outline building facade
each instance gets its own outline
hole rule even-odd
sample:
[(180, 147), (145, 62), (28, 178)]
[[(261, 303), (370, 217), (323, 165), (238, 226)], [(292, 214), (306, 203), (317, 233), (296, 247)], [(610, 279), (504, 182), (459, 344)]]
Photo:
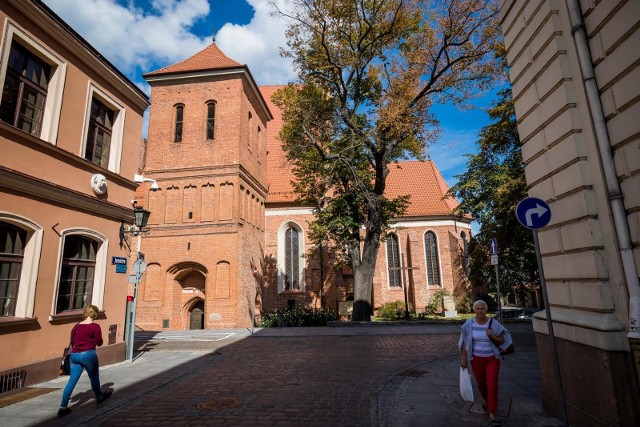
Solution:
[[(591, 0), (501, 0), (499, 4), (518, 124), (530, 195), (547, 201), (552, 212), (550, 225), (538, 232), (569, 424), (583, 426), (640, 425), (640, 287), (638, 281), (640, 258), (640, 106), (640, 2), (620, 0), (601, 1)], [(555, 415), (561, 414), (559, 391), (555, 378), (545, 316), (540, 313), (534, 321), (541, 365), (544, 407)]]
[[(270, 99), (279, 86), (257, 86), (247, 67), (227, 57), (214, 43), (183, 61), (145, 75), (152, 89), (145, 176), (156, 181), (160, 189), (153, 191), (149, 186), (139, 187), (138, 201), (151, 211), (149, 231), (141, 241), (148, 267), (139, 293), (136, 326), (147, 330), (246, 327), (259, 320), (260, 313), (295, 306), (329, 309), (347, 315), (347, 308), (353, 297), (353, 279), (349, 268), (339, 263), (330, 245), (315, 247), (306, 236), (314, 211), (297, 203), (291, 184), (293, 175), (277, 137), (282, 124), (281, 112)], [(444, 289), (453, 294), (467, 285), (462, 263), (464, 240), (470, 238), (470, 219), (452, 216), (455, 200), (443, 197), (449, 189), (432, 161), (392, 164), (388, 185), (388, 196), (412, 195), (411, 205), (405, 217), (396, 220), (394, 231), (380, 250), (374, 282), (374, 308), (391, 301), (404, 301), (405, 290), (410, 304), (422, 312), (435, 293)]]
[(91, 303), (102, 311), (98, 321), (105, 336), (105, 345), (98, 350), (102, 364), (124, 360), (123, 339), (128, 275), (117, 273), (112, 257), (128, 257), (127, 244), (120, 245), (119, 232), (121, 224), (133, 222), (132, 200), (137, 185), (130, 179), (137, 172), (144, 112), (149, 98), (39, 0), (7, 0), (0, 3), (0, 154), (0, 377), (4, 392), (11, 388), (35, 383), (56, 377), (62, 351), (68, 344), (72, 325), (82, 319), (83, 308)]

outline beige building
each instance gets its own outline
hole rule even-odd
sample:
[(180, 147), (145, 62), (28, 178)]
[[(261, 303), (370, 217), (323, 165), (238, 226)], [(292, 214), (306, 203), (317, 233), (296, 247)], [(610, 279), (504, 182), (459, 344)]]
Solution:
[[(640, 0), (607, 0), (501, 0), (499, 4), (516, 109), (530, 195), (547, 201), (552, 211), (551, 223), (539, 232), (540, 244), (569, 424), (578, 426), (640, 425), (640, 398), (638, 381), (640, 370), (640, 289), (638, 281), (640, 256)], [(543, 377), (543, 400), (546, 409), (557, 415), (561, 414), (545, 315), (540, 315), (534, 320)]]
[(120, 245), (119, 232), (121, 223), (133, 223), (131, 202), (137, 185), (131, 180), (138, 169), (143, 113), (148, 105), (148, 97), (39, 0), (3, 0), (0, 4), (0, 226), (0, 392), (56, 377), (63, 349), (68, 345), (71, 328), (80, 319), (84, 305), (94, 304), (102, 311), (98, 322), (102, 329), (105, 343), (98, 353), (102, 364), (124, 360), (123, 338), (127, 289), (127, 271), (114, 265), (114, 257), (127, 257), (129, 237)]

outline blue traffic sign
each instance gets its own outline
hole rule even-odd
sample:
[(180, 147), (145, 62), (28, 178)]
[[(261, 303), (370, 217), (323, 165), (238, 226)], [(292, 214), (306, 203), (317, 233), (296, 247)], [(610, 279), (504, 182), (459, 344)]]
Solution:
[(522, 200), (519, 203), (516, 210), (516, 215), (519, 222), (524, 226), (530, 229), (538, 229), (544, 227), (550, 222), (551, 216), (551, 211), (548, 205), (541, 199), (531, 197)]
[(491, 240), (490, 238), (490, 255), (497, 255), (498, 253), (497, 254), (498, 249), (497, 240), (496, 238), (492, 238)]

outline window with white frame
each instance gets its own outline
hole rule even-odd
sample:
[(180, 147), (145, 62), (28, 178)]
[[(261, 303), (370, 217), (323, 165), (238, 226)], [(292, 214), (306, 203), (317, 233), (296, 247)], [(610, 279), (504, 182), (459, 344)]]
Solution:
[(0, 212), (0, 319), (9, 317), (26, 318), (32, 317), (34, 310), (35, 292), (43, 233), (42, 228), (30, 221), (12, 214)]
[(89, 87), (87, 104), (85, 132), (82, 155), (86, 159), (99, 166), (118, 174), (120, 165), (124, 128), (125, 108), (103, 91), (90, 82)]
[(299, 275), (300, 270), (299, 253), (299, 231), (292, 227), (289, 227), (285, 233), (285, 290), (300, 290)]
[(401, 276), (401, 267), (399, 245), (398, 237), (394, 234), (390, 234), (386, 239), (388, 272), (389, 283), (389, 287), (402, 287)]
[(280, 229), (278, 233), (278, 254), (279, 264), (278, 287), (279, 292), (286, 291), (294, 291), (303, 290), (304, 286), (304, 237), (302, 229), (298, 224), (291, 222), (286, 222)]
[(428, 285), (435, 286), (441, 286), (440, 273), (440, 269), (436, 234), (432, 231), (427, 231), (424, 236), (427, 279)]
[(25, 230), (4, 222), (0, 222), (0, 316), (15, 316), (18, 290), (24, 255), (24, 249), (27, 238), (27, 234)]
[(107, 243), (105, 238), (95, 233), (84, 231), (70, 231), (63, 234), (63, 243), (54, 313), (59, 314), (68, 311), (81, 310), (91, 303), (101, 308), (103, 298)]
[(2, 86), (2, 91), (0, 101), (0, 120), (23, 131), (48, 142), (55, 143), (58, 129), (64, 82), (66, 71), (66, 64), (55, 54), (14, 24), (8, 20), (6, 27), (5, 35), (0, 50), (0, 57), (3, 61), (0, 65), (0, 82)]

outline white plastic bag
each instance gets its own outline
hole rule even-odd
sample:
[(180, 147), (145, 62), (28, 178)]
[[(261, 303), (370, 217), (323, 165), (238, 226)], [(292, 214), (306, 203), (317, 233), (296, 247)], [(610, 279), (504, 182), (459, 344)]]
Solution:
[(460, 367), (460, 394), (463, 400), (470, 402), (474, 402), (473, 390), (471, 382), (470, 372), (465, 368)]

